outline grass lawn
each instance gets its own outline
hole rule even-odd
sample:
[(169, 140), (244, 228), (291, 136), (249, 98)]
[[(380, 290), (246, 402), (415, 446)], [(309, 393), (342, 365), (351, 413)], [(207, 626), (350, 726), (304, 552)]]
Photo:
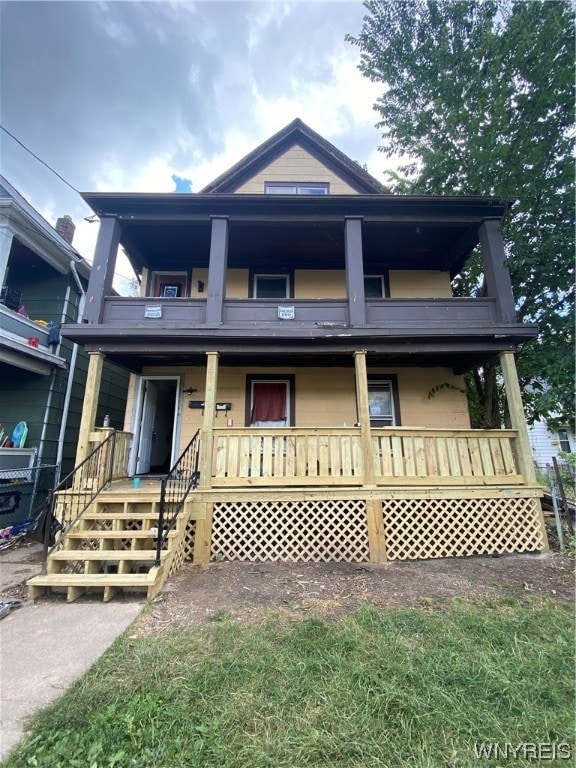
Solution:
[(293, 621), (276, 614), (261, 624), (235, 622), (223, 613), (214, 615), (212, 625), (122, 639), (61, 699), (34, 719), (29, 734), (4, 763), (4, 768), (112, 768), (212, 768), (297, 768), (311, 766), (357, 768), (441, 766), (572, 765), (574, 759), (541, 761), (528, 756), (477, 760), (474, 745), (483, 742), (504, 745), (568, 743), (574, 756), (574, 631), (572, 611), (554, 602), (519, 603), (507, 598), (387, 611), (365, 608), (338, 620), (314, 618)]

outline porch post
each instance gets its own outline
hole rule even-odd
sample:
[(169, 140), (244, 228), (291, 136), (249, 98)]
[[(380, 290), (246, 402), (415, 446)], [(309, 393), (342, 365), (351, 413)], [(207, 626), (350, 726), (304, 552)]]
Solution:
[(517, 430), (517, 456), (520, 470), (528, 484), (536, 484), (536, 477), (523, 405), (513, 352), (501, 352), (499, 355), (500, 363), (504, 379), (506, 395), (512, 428)]
[(95, 427), (96, 416), (102, 375), (103, 365), (105, 358), (105, 354), (98, 352), (89, 352), (89, 364), (79, 432), (75, 465), (78, 466), (88, 455), (90, 451), (89, 436)]
[(373, 451), (370, 421), (367, 372), (366, 363), (366, 351), (362, 350), (354, 352), (355, 362), (356, 386), (358, 414), (360, 423), (363, 461), (364, 467), (364, 485), (374, 485), (374, 466)]
[(89, 281), (83, 317), (79, 319), (79, 323), (82, 319), (89, 323), (102, 323), (104, 308), (104, 297), (111, 293), (120, 236), (120, 225), (116, 217), (107, 216), (101, 218), (94, 258)]
[(366, 313), (364, 283), (364, 274), (362, 240), (362, 216), (346, 216), (345, 221), (345, 260), (349, 321), (352, 326), (359, 326), (366, 325)]
[(504, 323), (516, 323), (516, 318), (514, 300), (509, 272), (505, 264), (506, 258), (499, 219), (485, 219), (479, 229), (480, 243), (488, 297), (496, 299), (498, 320)]
[(227, 264), (228, 238), (228, 216), (212, 216), (211, 242), (210, 247), (206, 315), (206, 323), (212, 325), (218, 325), (222, 323), (223, 307), (223, 302), (225, 294), (225, 287)]
[[(525, 415), (513, 352), (500, 352), (499, 357), (504, 379), (506, 395), (512, 428), (517, 430), (516, 451), (519, 468), (528, 484), (536, 485), (537, 483)], [(535, 499), (538, 505), (540, 525), (544, 544), (544, 550), (550, 549), (540, 499)]]
[(210, 351), (206, 353), (207, 357), (207, 368), (204, 407), (204, 417), (201, 440), (200, 451), (200, 478), (199, 489), (209, 489), (212, 484), (211, 478), (212, 470), (213, 435), (216, 401), (219, 353), (214, 351)]

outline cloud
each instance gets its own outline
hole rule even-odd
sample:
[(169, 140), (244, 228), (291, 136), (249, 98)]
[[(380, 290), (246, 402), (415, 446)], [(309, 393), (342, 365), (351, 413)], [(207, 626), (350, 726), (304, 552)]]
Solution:
[[(3, 124), (80, 191), (174, 191), (173, 175), (190, 180), (197, 191), (297, 115), (380, 179), (386, 160), (375, 151), (379, 141), (373, 105), (379, 89), (357, 72), (358, 51), (343, 40), (347, 32), (358, 33), (364, 11), (360, 2), (91, 2), (8, 2), (0, 3), (0, 105)], [(51, 221), (68, 212), (77, 221), (76, 245), (91, 260), (97, 227), (82, 221), (90, 212), (81, 199), (4, 135), (0, 148), (5, 176)]]

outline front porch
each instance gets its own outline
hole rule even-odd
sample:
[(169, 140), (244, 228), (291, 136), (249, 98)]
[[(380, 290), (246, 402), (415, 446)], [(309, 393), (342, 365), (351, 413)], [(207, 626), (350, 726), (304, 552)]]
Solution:
[[(218, 353), (208, 352), (203, 424), (164, 481), (143, 476), (137, 489), (127, 477), (130, 434), (96, 429), (86, 415), (79, 451), (101, 446), (70, 485), (58, 494), (55, 513), (66, 529), (48, 560), (48, 573), (31, 581), (31, 595), (55, 586), (66, 586), (70, 600), (89, 588), (102, 587), (107, 600), (120, 588), (141, 586), (151, 598), (186, 559), (202, 565), (214, 560), (371, 562), (540, 551), (548, 548), (540, 502), (541, 490), (535, 479), (513, 359), (504, 352), (501, 357), (513, 429), (489, 430), (370, 426), (365, 352), (355, 352), (358, 425), (353, 427), (251, 427), (215, 426)], [(93, 356), (92, 373), (101, 362), (100, 356)]]
[[(541, 487), (527, 481), (518, 464), (516, 430), (419, 430), (406, 428), (371, 430), (368, 455), (360, 427), (344, 429), (214, 430), (210, 454), (199, 444), (199, 454), (211, 465), (209, 480), (204, 474), (184, 499), (175, 525), (167, 537), (165, 548), (157, 555), (162, 491), (160, 478), (142, 477), (138, 488), (120, 472), (115, 451), (96, 464), (99, 472), (113, 466), (110, 482), (91, 500), (49, 556), (47, 573), (30, 581), (30, 594), (35, 597), (49, 588), (65, 587), (71, 601), (90, 589), (102, 589), (106, 601), (120, 589), (141, 587), (151, 598), (186, 560), (201, 565), (216, 560), (373, 562), (541, 551), (547, 547), (540, 504)], [(55, 512), (65, 522), (78, 497), (84, 497), (86, 490), (73, 487), (60, 493)], [(116, 445), (125, 463), (129, 433), (121, 433)], [(102, 478), (84, 478), (84, 485), (91, 488), (102, 484)], [(108, 433), (103, 430), (90, 434), (93, 441)]]

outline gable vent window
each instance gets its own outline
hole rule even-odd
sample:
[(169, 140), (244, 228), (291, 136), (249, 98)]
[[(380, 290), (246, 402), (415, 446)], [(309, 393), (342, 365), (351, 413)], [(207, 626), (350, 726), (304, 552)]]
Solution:
[(265, 190), (266, 194), (303, 195), (326, 195), (330, 192), (328, 183), (318, 183), (314, 182), (308, 183), (292, 183), (270, 182), (265, 184)]

